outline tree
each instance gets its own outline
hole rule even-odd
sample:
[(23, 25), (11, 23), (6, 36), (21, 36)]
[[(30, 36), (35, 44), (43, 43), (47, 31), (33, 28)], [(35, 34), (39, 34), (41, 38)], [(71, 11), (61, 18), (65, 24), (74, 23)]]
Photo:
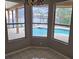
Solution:
[(70, 25), (71, 15), (71, 8), (57, 8), (56, 11), (56, 23), (60, 24), (69, 25)]

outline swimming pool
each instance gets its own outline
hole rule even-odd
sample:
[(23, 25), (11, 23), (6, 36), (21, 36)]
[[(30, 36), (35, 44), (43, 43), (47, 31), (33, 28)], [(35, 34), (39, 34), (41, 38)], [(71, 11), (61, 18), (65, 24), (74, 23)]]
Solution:
[(69, 36), (69, 29), (63, 29), (57, 28), (55, 29), (54, 30), (54, 34), (57, 35)]
[[(43, 37), (47, 36), (47, 29), (45, 28), (33, 28), (32, 31), (32, 36), (45, 36)], [(60, 35), (69, 36), (69, 30), (65, 29), (55, 28), (54, 31), (55, 36), (56, 35)]]

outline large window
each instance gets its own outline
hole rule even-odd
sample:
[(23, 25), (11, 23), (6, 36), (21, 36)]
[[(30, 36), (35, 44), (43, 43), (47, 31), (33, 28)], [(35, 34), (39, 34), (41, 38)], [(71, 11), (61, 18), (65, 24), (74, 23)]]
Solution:
[[(25, 37), (25, 30), (24, 21), (25, 23), (24, 16), (24, 8), (16, 8), (18, 9), (9, 10), (5, 13), (7, 13), (6, 17), (7, 15), (7, 21), (8, 35), (8, 39), (11, 40), (20, 38)], [(9, 14), (8, 15), (8, 13), (9, 13)]]
[(62, 7), (60, 6), (56, 6), (55, 20), (54, 29), (54, 39), (56, 39), (63, 42), (68, 43), (69, 41), (70, 27), (71, 21), (72, 7), (68, 7), (63, 5)]
[(47, 33), (48, 25), (47, 26), (48, 20), (48, 6), (46, 5), (40, 5), (38, 6), (33, 6), (33, 7), (32, 9), (33, 13), (32, 17), (33, 15), (32, 20), (32, 36), (47, 37)]

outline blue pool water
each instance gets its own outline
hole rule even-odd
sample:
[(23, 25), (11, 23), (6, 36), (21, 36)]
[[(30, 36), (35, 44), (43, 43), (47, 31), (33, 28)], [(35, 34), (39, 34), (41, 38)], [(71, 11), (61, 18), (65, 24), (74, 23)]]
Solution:
[[(33, 28), (32, 31), (32, 35), (35, 36), (47, 36), (47, 29), (45, 28)], [(57, 28), (55, 29), (54, 30), (54, 34), (63, 35), (68, 36), (69, 34), (69, 30), (65, 29), (61, 29)]]
[(69, 30), (65, 29), (62, 29), (56, 28), (54, 31), (55, 34), (65, 35), (68, 36), (69, 34)]

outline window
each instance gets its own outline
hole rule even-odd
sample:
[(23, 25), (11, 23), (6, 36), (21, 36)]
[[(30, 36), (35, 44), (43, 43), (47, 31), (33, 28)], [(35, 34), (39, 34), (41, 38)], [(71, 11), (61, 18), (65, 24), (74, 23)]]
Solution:
[(56, 39), (62, 42), (69, 43), (69, 37), (70, 29), (71, 17), (72, 11), (72, 7), (65, 6), (63, 5), (62, 7), (57, 5), (56, 8), (55, 19), (54, 32), (54, 39)]
[(25, 22), (24, 19), (24, 8), (17, 8), (19, 9), (9, 10), (8, 9), (9, 15), (5, 15), (10, 18), (6, 19), (9, 21), (7, 21), (8, 35), (8, 39), (11, 40), (20, 38), (25, 37), (25, 31), (24, 27), (25, 29), (24, 22)]
[(32, 23), (32, 36), (47, 37), (47, 33), (48, 25), (47, 27), (48, 19), (48, 6), (46, 5), (40, 5), (38, 6), (33, 6), (32, 11), (33, 11), (33, 15), (31, 16), (33, 16), (32, 20), (33, 18)]

